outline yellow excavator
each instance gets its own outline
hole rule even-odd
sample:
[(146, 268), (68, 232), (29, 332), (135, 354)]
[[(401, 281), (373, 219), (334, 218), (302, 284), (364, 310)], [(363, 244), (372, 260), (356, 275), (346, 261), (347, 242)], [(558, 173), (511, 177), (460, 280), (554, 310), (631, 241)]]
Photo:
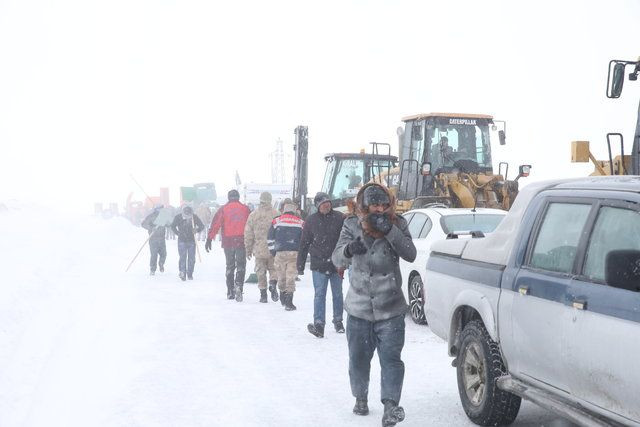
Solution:
[(518, 179), (529, 175), (531, 165), (520, 165), (517, 177), (513, 180), (507, 180), (509, 165), (504, 162), (500, 162), (498, 173), (494, 173), (491, 155), (491, 136), (497, 134), (501, 146), (506, 143), (506, 122), (494, 120), (492, 116), (482, 114), (438, 113), (416, 114), (402, 119), (405, 127), (398, 128), (399, 148), (399, 168), (387, 180), (398, 201), (397, 210), (402, 212), (412, 209), (437, 205), (461, 208), (485, 207), (509, 210), (518, 192)]
[[(624, 155), (624, 139), (622, 133), (607, 133), (608, 160), (597, 160), (590, 150), (589, 141), (573, 141), (571, 148), (571, 162), (591, 162), (595, 165), (595, 169), (591, 176), (614, 175), (640, 175), (640, 106), (639, 104), (635, 133), (633, 138), (631, 154)], [(626, 75), (630, 81), (637, 81), (640, 71), (640, 59), (637, 61), (611, 60), (609, 64), (606, 96), (610, 99), (616, 99), (621, 96)], [(612, 143), (615, 137), (620, 143), (620, 154), (614, 157), (612, 153)], [(627, 69), (631, 70), (627, 76)]]

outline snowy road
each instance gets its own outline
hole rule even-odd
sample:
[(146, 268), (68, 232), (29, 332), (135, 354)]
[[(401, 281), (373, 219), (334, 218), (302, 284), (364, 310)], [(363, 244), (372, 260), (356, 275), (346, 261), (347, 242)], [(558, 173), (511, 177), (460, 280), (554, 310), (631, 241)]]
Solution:
[[(0, 244), (6, 279), (0, 297), (0, 426), (376, 426), (380, 424), (379, 369), (375, 357), (370, 392), (371, 415), (361, 418), (350, 413), (353, 403), (348, 384), (346, 339), (327, 328), (326, 339), (315, 339), (305, 329), (311, 319), (313, 294), (309, 274), (303, 276), (294, 300), (299, 310), (286, 313), (279, 303), (259, 304), (257, 285), (245, 285), (245, 302), (227, 301), (223, 277), (224, 255), (218, 246), (196, 266), (194, 282), (178, 281), (176, 243), (168, 242), (167, 272), (154, 277), (148, 276), (146, 249), (128, 274), (123, 270), (145, 237), (144, 231), (132, 228), (122, 220), (75, 219), (73, 225), (65, 217), (53, 217), (57, 226), (43, 235), (25, 236), (15, 224), (31, 218), (9, 212), (0, 226), (4, 238)], [(442, 341), (432, 335), (427, 327), (419, 327), (408, 320), (404, 357), (406, 372), (402, 403), (408, 416), (401, 426), (470, 426), (459, 402), (454, 372)], [(569, 425), (536, 406), (524, 402), (515, 426)]]

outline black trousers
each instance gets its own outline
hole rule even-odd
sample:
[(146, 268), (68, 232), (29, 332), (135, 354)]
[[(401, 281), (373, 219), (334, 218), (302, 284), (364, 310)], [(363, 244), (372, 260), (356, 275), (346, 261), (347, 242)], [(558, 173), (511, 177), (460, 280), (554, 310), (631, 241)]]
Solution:
[[(245, 278), (246, 262), (246, 251), (244, 246), (237, 248), (224, 248), (224, 250), (226, 261), (226, 283), (228, 289), (232, 289), (235, 284), (242, 286)], [(235, 279), (234, 276), (234, 271), (235, 273)]]

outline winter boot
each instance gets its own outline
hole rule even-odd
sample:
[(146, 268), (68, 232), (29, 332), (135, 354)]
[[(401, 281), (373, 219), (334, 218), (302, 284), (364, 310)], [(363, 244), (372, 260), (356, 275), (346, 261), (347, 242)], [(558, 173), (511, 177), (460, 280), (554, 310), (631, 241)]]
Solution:
[(279, 298), (276, 286), (277, 285), (277, 281), (274, 280), (269, 282), (269, 286), (268, 288), (271, 295), (271, 297), (272, 301), (276, 302), (280, 299)]
[(189, 280), (193, 280), (193, 274), (191, 273), (187, 273), (187, 279)]
[(310, 333), (318, 338), (323, 338), (324, 336), (324, 326), (323, 324), (315, 323), (312, 323), (308, 324), (307, 328)]
[(159, 270), (161, 273), (164, 272), (164, 265), (162, 264), (159, 265)]
[(259, 302), (262, 303), (266, 303), (268, 302), (267, 297), (267, 290), (265, 289), (260, 289), (260, 298)]
[(243, 300), (243, 288), (241, 284), (236, 284), (235, 287), (235, 298), (236, 302), (242, 302)]
[(235, 294), (233, 285), (231, 286), (227, 285), (227, 299), (230, 300), (234, 300), (235, 298)]
[(181, 271), (179, 274), (179, 278), (183, 281), (187, 280), (186, 279), (186, 273)]
[(280, 291), (280, 296), (279, 294), (280, 301), (282, 306), (285, 306), (286, 298), (286, 292), (282, 291)]
[(334, 327), (336, 332), (339, 333), (345, 333), (345, 329), (342, 321), (334, 321)]
[(382, 427), (388, 427), (395, 426), (399, 422), (403, 421), (405, 417), (404, 409), (396, 404), (393, 400), (386, 399), (384, 402), (384, 413), (382, 419)]
[(155, 270), (151, 270), (150, 273), (151, 276), (154, 276), (155, 274)]
[(367, 399), (356, 399), (356, 401), (355, 405), (353, 409), (353, 413), (357, 415), (361, 415), (363, 416), (368, 415), (369, 411)]
[(297, 309), (297, 307), (293, 304), (292, 299), (293, 301), (293, 293), (287, 293), (287, 300), (285, 304), (285, 310), (288, 311), (292, 311)]

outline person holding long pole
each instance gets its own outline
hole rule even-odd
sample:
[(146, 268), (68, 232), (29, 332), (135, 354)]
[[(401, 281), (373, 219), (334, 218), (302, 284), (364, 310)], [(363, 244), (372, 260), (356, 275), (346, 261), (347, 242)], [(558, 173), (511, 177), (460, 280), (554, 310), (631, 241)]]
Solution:
[(189, 280), (193, 280), (193, 273), (195, 264), (196, 248), (195, 235), (204, 229), (204, 225), (198, 216), (193, 213), (193, 208), (189, 206), (184, 206), (181, 213), (175, 216), (173, 221), (171, 227), (174, 232), (178, 237), (179, 267), (179, 276), (182, 281)]
[(149, 234), (150, 262), (150, 275), (154, 276), (158, 267), (160, 272), (164, 272), (164, 266), (167, 255), (165, 238), (166, 230), (165, 224), (158, 223), (158, 217), (164, 205), (157, 205), (152, 211), (142, 222), (141, 226), (147, 230)]

